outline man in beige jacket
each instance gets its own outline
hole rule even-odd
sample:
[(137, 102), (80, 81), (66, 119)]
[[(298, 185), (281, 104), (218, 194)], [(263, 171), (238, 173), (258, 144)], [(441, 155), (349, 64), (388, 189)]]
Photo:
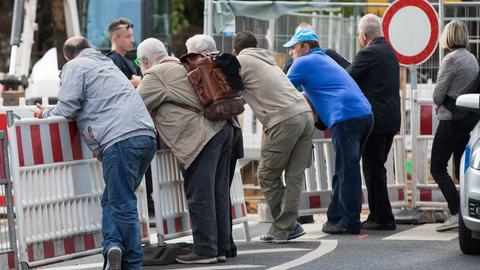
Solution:
[[(269, 205), (274, 220), (269, 232), (259, 239), (265, 242), (285, 242), (305, 234), (303, 229), (296, 219), (298, 215), (300, 195), (302, 189), (304, 172), (311, 162), (312, 152), (312, 137), (314, 128), (313, 117), (310, 109), (303, 96), (294, 87), (267, 50), (257, 47), (257, 40), (251, 32), (241, 32), (236, 35), (234, 42), (235, 51), (242, 68), (242, 80), (245, 86), (243, 93), (244, 98), (257, 118), (263, 125), (266, 136), (262, 146), (260, 164), (258, 170), (258, 175), (262, 189)], [(285, 187), (282, 182), (282, 175), (284, 171)]]
[[(138, 45), (137, 54), (144, 77), (138, 88), (140, 94), (148, 110), (152, 112), (156, 125), (161, 137), (181, 164), (184, 180), (184, 184), (192, 225), (194, 244), (193, 252), (189, 254), (178, 256), (177, 261), (181, 263), (216, 263), (218, 256), (221, 260), (225, 260), (225, 251), (230, 249), (229, 242), (229, 166), (233, 132), (232, 124), (228, 121), (218, 121), (214, 122), (206, 119), (200, 111), (204, 110), (193, 88), (187, 79), (187, 72), (177, 58), (168, 56), (165, 48), (162, 42), (150, 37)], [(200, 114), (181, 106), (186, 105), (199, 109)]]

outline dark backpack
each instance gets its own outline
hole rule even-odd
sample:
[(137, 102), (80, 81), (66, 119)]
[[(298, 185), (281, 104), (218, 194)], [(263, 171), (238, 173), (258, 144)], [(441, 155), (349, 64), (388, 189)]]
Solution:
[[(456, 99), (453, 98), (446, 95), (443, 105), (450, 111), (452, 115), (452, 119), (457, 126), (462, 128), (468, 131), (472, 130), (480, 119), (480, 114), (479, 112), (456, 106)], [(480, 93), (480, 72), (479, 72), (474, 83), (465, 94)]]
[[(180, 60), (186, 68), (188, 72), (188, 80), (192, 85), (201, 103), (205, 110), (204, 114), (206, 118), (212, 121), (226, 120), (243, 113), (245, 102), (240, 91), (244, 88), (239, 76), (240, 65), (235, 56), (228, 54), (222, 54), (211, 56), (206, 54), (190, 53), (181, 57)], [(221, 59), (223, 69), (230, 73), (228, 78), (217, 63), (216, 59)], [(234, 84), (236, 89), (231, 88)]]

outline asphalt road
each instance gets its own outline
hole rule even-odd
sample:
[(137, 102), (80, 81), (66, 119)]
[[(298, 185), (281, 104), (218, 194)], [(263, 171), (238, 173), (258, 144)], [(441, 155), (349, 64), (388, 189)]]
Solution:
[[(350, 269), (389, 270), (403, 269), (436, 270), (448, 269), (475, 270), (480, 269), (480, 256), (471, 256), (463, 255), (458, 246), (458, 232), (454, 231), (443, 233), (436, 233), (434, 224), (416, 225), (399, 225), (397, 231), (365, 231), (360, 235), (327, 235), (321, 232), (321, 225), (325, 220), (325, 216), (316, 216), (316, 223), (304, 225), (307, 235), (286, 244), (270, 244), (259, 242), (258, 237), (268, 229), (269, 224), (254, 222), (250, 222), (250, 228), (252, 240), (248, 242), (244, 240), (242, 225), (235, 225), (234, 234), (240, 255), (235, 258), (231, 258), (225, 263), (219, 263), (211, 265), (185, 265), (177, 264), (158, 267), (147, 267), (143, 269), (187, 269), (194, 270), (239, 269), (264, 269), (277, 270), (296, 269), (315, 270), (319, 269), (338, 270)], [(88, 257), (43, 267), (42, 269), (57, 270), (72, 269), (101, 269), (102, 259), (100, 255)], [(191, 237), (186, 237), (174, 241), (191, 241)]]

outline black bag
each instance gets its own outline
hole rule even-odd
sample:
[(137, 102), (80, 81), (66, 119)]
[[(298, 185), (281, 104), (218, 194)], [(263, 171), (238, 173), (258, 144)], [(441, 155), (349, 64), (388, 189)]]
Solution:
[[(446, 96), (443, 104), (452, 114), (452, 119), (456, 125), (468, 131), (472, 130), (480, 119), (480, 112), (465, 108), (457, 107), (456, 104), (456, 99), (452, 98), (453, 97)], [(465, 94), (480, 93), (480, 73), (479, 73), (473, 85)]]

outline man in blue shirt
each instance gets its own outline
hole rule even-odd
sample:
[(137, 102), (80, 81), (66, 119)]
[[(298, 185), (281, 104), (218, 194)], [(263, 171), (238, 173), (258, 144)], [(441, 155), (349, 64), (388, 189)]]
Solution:
[(335, 158), (335, 174), (333, 180), (333, 197), (327, 213), (328, 221), (323, 225), (322, 232), (335, 234), (346, 233), (359, 234), (361, 229), (360, 218), (362, 199), (360, 161), (364, 146), (373, 126), (373, 116), (370, 104), (358, 86), (348, 73), (331, 58), (326, 55), (319, 47), (316, 33), (310, 29), (301, 29), (283, 46), (290, 49), (290, 54), (294, 61), (287, 75), (290, 80), (297, 88), (303, 90), (312, 103), (319, 116), (332, 132), (332, 142), (336, 153)]

